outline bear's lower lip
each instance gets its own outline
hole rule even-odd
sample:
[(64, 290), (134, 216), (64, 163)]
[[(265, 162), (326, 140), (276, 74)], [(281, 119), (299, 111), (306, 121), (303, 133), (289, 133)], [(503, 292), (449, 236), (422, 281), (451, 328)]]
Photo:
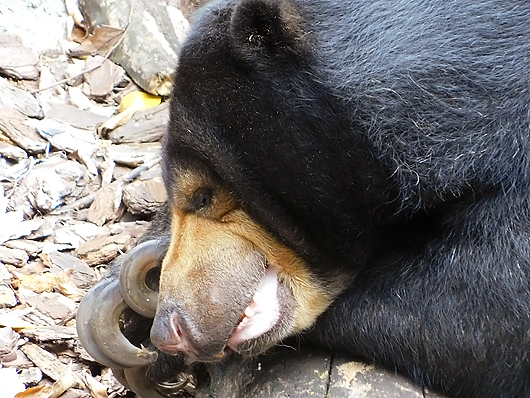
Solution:
[(234, 329), (229, 338), (227, 343), (227, 347), (237, 352), (237, 347), (247, 341), (258, 338), (271, 330), (277, 324), (280, 317), (280, 304), (278, 298), (278, 271), (275, 267), (269, 266), (266, 270), (263, 278), (251, 302), (245, 310), (242, 319)]

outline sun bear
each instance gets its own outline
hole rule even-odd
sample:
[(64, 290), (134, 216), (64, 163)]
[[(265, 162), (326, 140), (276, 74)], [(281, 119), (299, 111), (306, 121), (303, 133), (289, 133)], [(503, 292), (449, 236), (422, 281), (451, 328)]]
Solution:
[(163, 175), (168, 194), (167, 225), (156, 308), (150, 333), (150, 341), (164, 353), (187, 358), (187, 362), (215, 362), (231, 355), (255, 356), (295, 334), (307, 344), (366, 359), (406, 376), (420, 385), (456, 397), (530, 397), (530, 2), (506, 0), (434, 1), (226, 0), (212, 2), (198, 13), (181, 51), (174, 78), (170, 123), (163, 147)]

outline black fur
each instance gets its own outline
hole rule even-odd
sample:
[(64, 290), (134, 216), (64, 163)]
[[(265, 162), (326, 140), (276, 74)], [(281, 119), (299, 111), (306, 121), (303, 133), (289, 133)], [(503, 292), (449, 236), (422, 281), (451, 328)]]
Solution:
[(242, 0), (216, 2), (201, 12), (182, 51), (175, 77), (170, 130), (164, 146), (164, 175), (170, 193), (175, 173), (199, 165), (225, 184), (253, 218), (302, 256), (322, 279), (338, 272), (357, 276), (350, 287), (321, 318), (307, 337), (337, 351), (359, 355), (405, 374), (422, 385), (460, 397), (530, 397), (530, 2), (515, 0), (430, 1), (426, 0), (359, 1), (343, 0)]

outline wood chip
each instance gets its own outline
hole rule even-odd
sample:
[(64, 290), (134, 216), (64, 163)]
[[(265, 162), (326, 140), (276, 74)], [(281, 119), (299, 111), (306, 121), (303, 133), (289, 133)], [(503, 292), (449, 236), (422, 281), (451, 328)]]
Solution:
[(16, 345), (20, 337), (16, 332), (14, 332), (12, 328), (8, 327), (2, 327), (0, 330), (0, 361), (7, 355), (12, 352)]
[(107, 148), (110, 157), (117, 163), (132, 167), (137, 167), (153, 158), (159, 154), (161, 146), (160, 143), (145, 143), (141, 144), (130, 144), (112, 145)]
[(53, 380), (56, 381), (60, 379), (62, 375), (66, 374), (68, 371), (68, 367), (59, 361), (56, 356), (33, 343), (29, 342), (20, 348), (23, 353), (45, 374)]
[(52, 252), (40, 255), (47, 263), (50, 268), (50, 271), (55, 274), (60, 274), (70, 270), (71, 274), (71, 282), (78, 288), (86, 289), (91, 286), (97, 281), (97, 277), (95, 271), (91, 268), (83, 261), (77, 257), (69, 253), (63, 253), (56, 251), (52, 251)]
[(18, 239), (12, 240), (7, 241), (2, 245), (8, 248), (22, 250), (26, 252), (30, 256), (35, 257), (41, 252), (44, 245), (40, 242), (32, 240), (22, 239)]
[(7, 46), (0, 46), (0, 74), (9, 77), (17, 79), (22, 79), (35, 80), (39, 77), (38, 58), (31, 50), (20, 45), (11, 44)]
[(107, 222), (116, 220), (119, 214), (122, 200), (122, 195), (124, 183), (120, 179), (110, 184), (103, 186), (98, 192), (93, 202), (90, 206), (87, 216), (87, 221), (91, 222), (99, 226), (101, 226)]
[[(22, 221), (18, 224), (16, 226), (9, 237), (11, 239), (16, 239), (22, 237), (29, 236), (40, 230), (43, 227), (48, 224), (47, 219), (40, 217), (35, 217), (35, 218), (27, 220)], [(23, 247), (15, 247), (13, 248), (19, 248), (23, 250), (27, 249)], [(13, 211), (8, 213), (11, 214), (16, 212)], [(47, 236), (45, 235), (40, 235), (39, 237)], [(23, 217), (23, 212), (21, 212), (21, 213)]]
[(21, 211), (10, 211), (6, 212), (0, 211), (0, 224), (9, 226), (9, 228), (4, 228), (0, 229), (0, 244), (1, 244), (10, 239), (16, 238), (20, 236), (18, 233), (21, 229), (22, 226), (24, 213)]
[(114, 144), (133, 143), (137, 143), (158, 142), (162, 138), (166, 131), (169, 118), (169, 108), (167, 102), (156, 107), (138, 112), (132, 117), (131, 121), (109, 133), (108, 137)]
[(81, 152), (87, 152), (89, 157), (97, 148), (96, 138), (94, 132), (77, 128), (65, 123), (59, 122), (53, 119), (46, 118), (35, 123), (38, 133), (45, 139), (55, 148), (61, 151), (65, 151), (69, 153), (76, 151)]
[(40, 137), (35, 128), (28, 123), (27, 118), (21, 111), (2, 104), (2, 88), (0, 85), (0, 131), (6, 135), (14, 142), (27, 152), (33, 154), (44, 153), (48, 144), (44, 139)]
[(31, 217), (37, 212), (46, 213), (54, 209), (65, 202), (65, 197), (71, 194), (77, 186), (76, 183), (85, 175), (86, 171), (85, 167), (74, 161), (65, 161), (59, 157), (47, 159), (34, 166), (32, 170), (28, 172), (21, 184), (21, 189), (17, 190), (14, 195), (10, 198), (9, 207), (14, 210), (22, 210), (26, 216)]
[(0, 246), (0, 262), (13, 265), (19, 267), (21, 267), (27, 263), (30, 258), (24, 250), (16, 249), (11, 249), (4, 246)]
[(14, 160), (19, 160), (27, 158), (27, 153), (21, 148), (20, 147), (5, 143), (0, 143), (0, 155), (3, 157)]
[(26, 309), (22, 310), (18, 309), (7, 311), (0, 311), (0, 326), (10, 327), (15, 330), (19, 330), (25, 328), (32, 328), (36, 326), (35, 324), (24, 319), (33, 309)]
[(28, 92), (18, 88), (9, 83), (6, 79), (0, 78), (0, 106), (12, 108), (29, 117), (41, 119), (45, 116), (38, 100), (33, 95)]
[(35, 367), (29, 367), (29, 368), (21, 370), (20, 375), (20, 380), (27, 386), (31, 386), (35, 385), (41, 381), (42, 379), (42, 373), (39, 368)]
[(52, 292), (57, 285), (57, 276), (51, 273), (48, 272), (40, 274), (18, 275), (18, 287), (21, 288), (27, 289), (35, 293)]
[(24, 337), (26, 337), (35, 342), (40, 343), (55, 343), (60, 342), (63, 340), (73, 339), (77, 337), (77, 333), (74, 327), (60, 326), (54, 325), (52, 326), (44, 326), (38, 327), (34, 329), (25, 329), (21, 330), (20, 334)]
[[(15, 294), (13, 290), (10, 286), (7, 285), (2, 283), (1, 285), (0, 283), (0, 308), (4, 308), (8, 307), (10, 308), (16, 306), (18, 303)], [(1, 347), (0, 350), (1, 352)]]
[(46, 117), (52, 119), (59, 121), (59, 122), (68, 124), (76, 128), (92, 131), (95, 131), (96, 126), (102, 123), (106, 120), (106, 117), (86, 110), (82, 110), (73, 106), (61, 103), (52, 103), (46, 113)]
[(12, 360), (8, 360), (10, 361), (4, 359), (2, 362), (2, 366), (6, 368), (11, 367), (11, 368), (15, 368), (19, 370), (28, 368), (33, 367), (33, 362), (31, 362), (23, 352), (18, 349), (15, 352), (16, 356)]
[(119, 255), (127, 251), (131, 242), (131, 236), (125, 232), (119, 235), (105, 236), (97, 238), (89, 242), (83, 243), (76, 251), (78, 256), (85, 261), (88, 265), (93, 266), (110, 262)]
[[(33, 343), (27, 343), (20, 348), (36, 366), (46, 375), (56, 382), (46, 393), (43, 397), (48, 398), (56, 398), (60, 396), (68, 389), (72, 387), (84, 388), (84, 383), (74, 375), (70, 367), (63, 364), (51, 353), (42, 349)], [(41, 395), (29, 395), (32, 391), (28, 390), (28, 394), (19, 395), (19, 397), (41, 397)], [(41, 386), (34, 389), (34, 393), (38, 393), (40, 388), (42, 389), (49, 386)]]
[(160, 208), (167, 198), (165, 187), (161, 177), (157, 177), (155, 178), (143, 181), (139, 180), (130, 184), (124, 189), (123, 196), (123, 200), (132, 214), (153, 214)]
[(45, 315), (51, 318), (55, 321), (65, 319), (72, 315), (76, 310), (76, 305), (74, 301), (59, 293), (51, 292), (44, 292), (40, 294), (36, 294), (26, 289), (19, 288), (18, 295), (22, 302), (28, 305), (36, 308)]
[(133, 241), (139, 238), (146, 232), (149, 227), (150, 223), (145, 221), (137, 221), (135, 222), (122, 222), (113, 224), (108, 227), (112, 235), (119, 235), (124, 233), (130, 236), (133, 240)]

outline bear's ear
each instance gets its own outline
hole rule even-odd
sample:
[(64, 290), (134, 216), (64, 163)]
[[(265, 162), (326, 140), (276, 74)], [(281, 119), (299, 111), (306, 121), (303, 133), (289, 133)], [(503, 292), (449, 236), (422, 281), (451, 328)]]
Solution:
[(248, 55), (256, 52), (269, 55), (290, 54), (299, 54), (306, 45), (304, 35), (301, 16), (288, 0), (241, 0), (235, 7), (232, 16), (230, 26), (230, 33), (234, 46)]

